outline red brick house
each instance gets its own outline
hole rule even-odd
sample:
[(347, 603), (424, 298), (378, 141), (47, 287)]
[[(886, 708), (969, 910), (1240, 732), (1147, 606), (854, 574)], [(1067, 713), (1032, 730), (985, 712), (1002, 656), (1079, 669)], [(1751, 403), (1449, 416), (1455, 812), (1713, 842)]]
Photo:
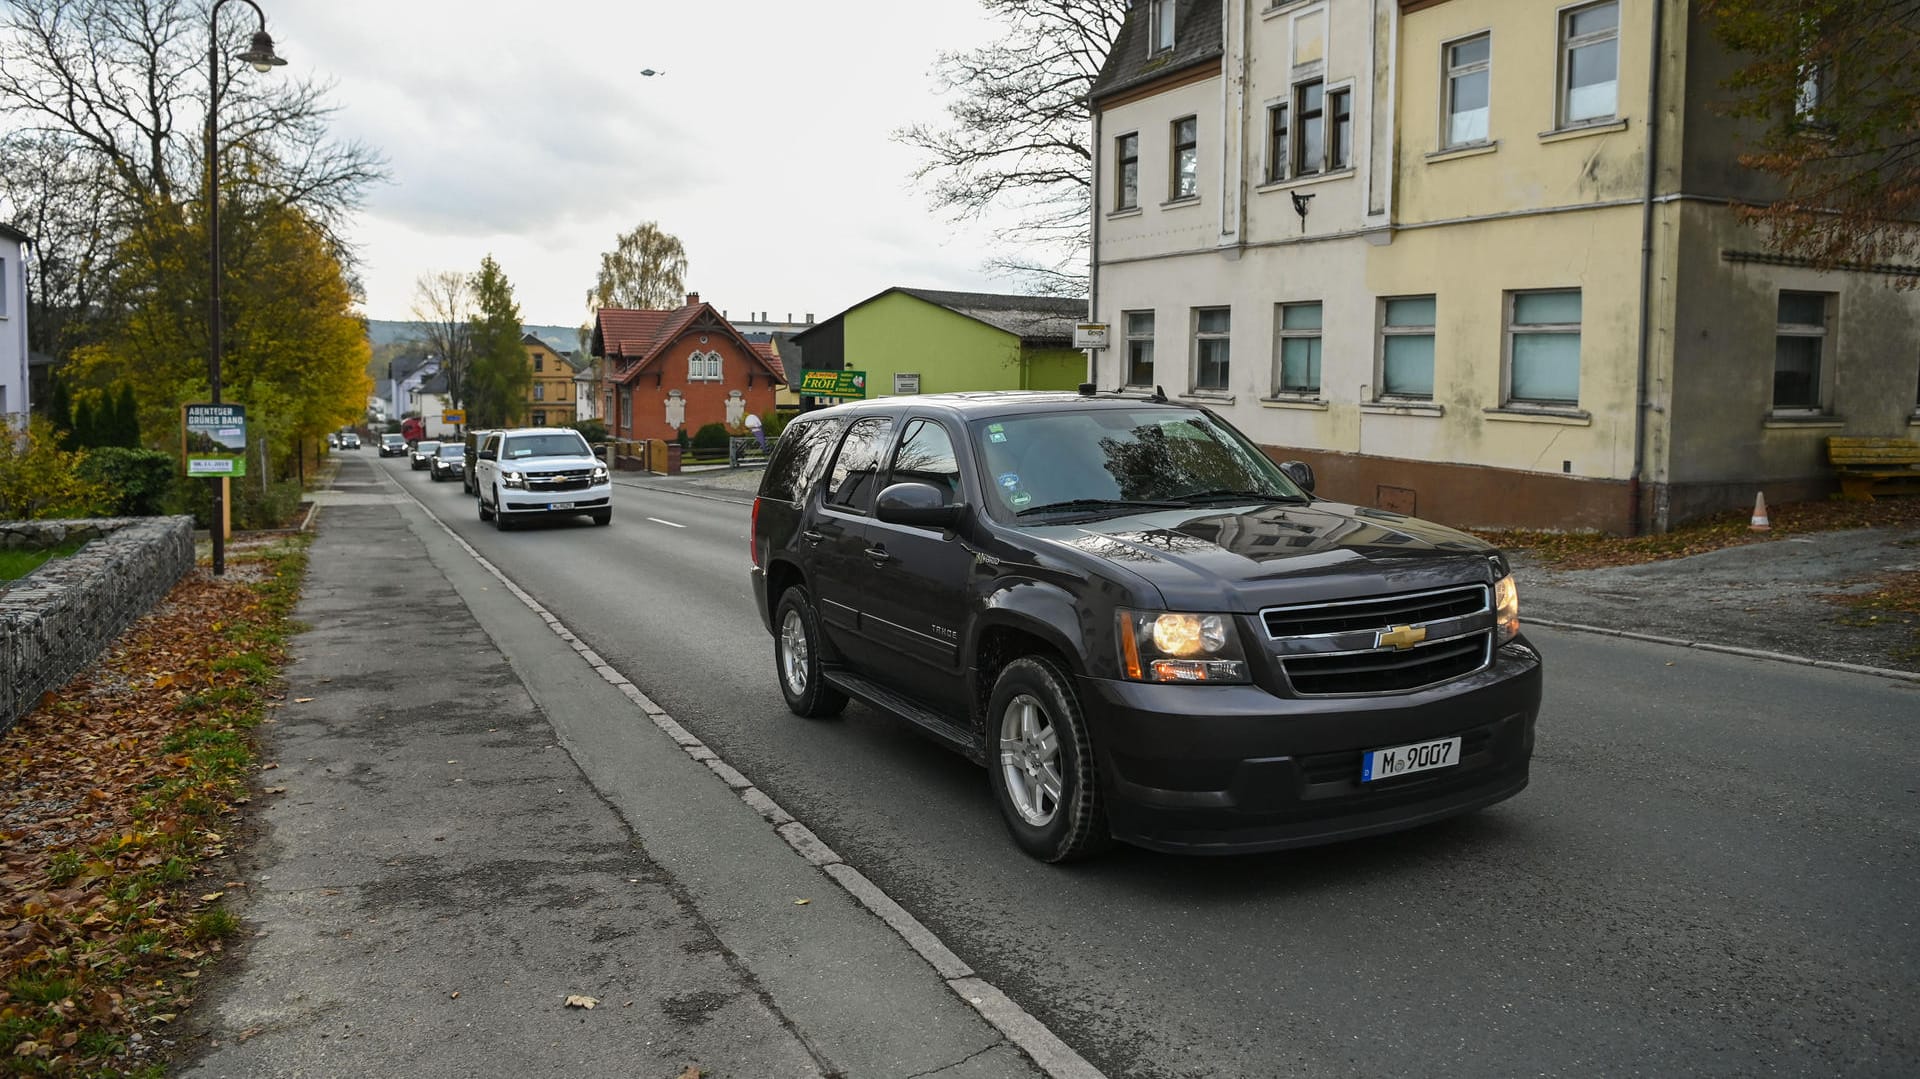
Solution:
[(683, 428), (690, 436), (708, 423), (721, 423), (740, 431), (746, 413), (768, 415), (774, 412), (776, 388), (785, 382), (780, 367), (695, 293), (688, 293), (686, 305), (674, 310), (601, 309), (597, 314), (590, 352), (600, 360), (604, 376), (603, 417), (611, 435), (623, 439), (671, 439)]

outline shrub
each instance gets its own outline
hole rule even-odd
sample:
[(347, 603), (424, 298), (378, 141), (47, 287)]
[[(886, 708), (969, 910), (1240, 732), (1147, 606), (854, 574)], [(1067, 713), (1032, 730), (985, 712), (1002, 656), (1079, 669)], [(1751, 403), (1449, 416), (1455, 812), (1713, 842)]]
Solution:
[(607, 440), (608, 434), (604, 422), (596, 418), (577, 422), (568, 426), (580, 433), (591, 444), (603, 443)]
[[(291, 527), (303, 494), (300, 482), (291, 480), (271, 483), (262, 491), (259, 476), (234, 478), (230, 483), (230, 516), (234, 530), (271, 529)], [(211, 481), (201, 478), (176, 477), (165, 500), (165, 513), (192, 514), (198, 528), (211, 528)]]
[(708, 423), (699, 428), (692, 440), (692, 446), (697, 452), (720, 453), (724, 454), (728, 448), (730, 435), (724, 424), (718, 423)]
[(92, 516), (108, 496), (102, 485), (81, 473), (87, 452), (60, 450), (54, 429), (44, 417), (34, 417), (23, 434), (0, 426), (0, 519), (26, 520)]
[(150, 516), (162, 513), (165, 500), (174, 480), (178, 465), (172, 455), (159, 451), (111, 446), (90, 451), (80, 467), (80, 474), (101, 486), (105, 492), (104, 509), (119, 516)]

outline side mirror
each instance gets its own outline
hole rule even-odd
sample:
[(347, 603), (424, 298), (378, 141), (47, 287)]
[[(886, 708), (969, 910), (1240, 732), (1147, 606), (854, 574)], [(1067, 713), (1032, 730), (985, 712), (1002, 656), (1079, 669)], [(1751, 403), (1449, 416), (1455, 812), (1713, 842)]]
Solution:
[(477, 454), (477, 459), (487, 461), (497, 461), (497, 455), (494, 451), (488, 450), (480, 450)]
[(948, 502), (946, 493), (933, 485), (920, 482), (903, 482), (891, 485), (880, 492), (876, 501), (876, 517), (882, 522), (909, 526), (948, 529), (954, 528), (963, 518), (967, 507), (962, 503)]
[(1315, 485), (1314, 473), (1308, 463), (1296, 460), (1281, 463), (1280, 467), (1284, 474), (1303, 490), (1310, 494), (1314, 491)]

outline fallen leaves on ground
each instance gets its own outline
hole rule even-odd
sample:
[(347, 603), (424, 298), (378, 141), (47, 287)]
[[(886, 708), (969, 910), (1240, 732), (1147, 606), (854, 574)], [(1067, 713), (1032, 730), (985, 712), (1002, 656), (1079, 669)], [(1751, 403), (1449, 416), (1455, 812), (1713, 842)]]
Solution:
[(251, 735), (280, 666), (305, 558), (305, 542), (296, 539), (253, 549), (235, 546), (232, 574), (222, 580), (196, 569), (82, 673), (0, 737), (0, 1046), (0, 1075), (109, 1075), (149, 1064), (135, 1050), (132, 1035), (148, 1024), (170, 1022), (192, 1002), (193, 980), (240, 925), (200, 875), (225, 853), (254, 769)]
[(1525, 551), (1552, 569), (1584, 569), (1640, 564), (1679, 558), (1746, 544), (1774, 542), (1798, 535), (1855, 528), (1920, 529), (1920, 498), (1884, 498), (1871, 502), (1830, 500), (1789, 503), (1769, 507), (1770, 532), (1751, 531), (1751, 509), (1732, 510), (1690, 523), (1663, 534), (1627, 538), (1596, 533), (1566, 533), (1511, 530), (1477, 532), (1482, 538), (1509, 551)]
[(590, 1010), (596, 1007), (600, 1003), (597, 999), (590, 996), (580, 995), (570, 995), (565, 998), (565, 1006), (571, 1008), (578, 1008)]

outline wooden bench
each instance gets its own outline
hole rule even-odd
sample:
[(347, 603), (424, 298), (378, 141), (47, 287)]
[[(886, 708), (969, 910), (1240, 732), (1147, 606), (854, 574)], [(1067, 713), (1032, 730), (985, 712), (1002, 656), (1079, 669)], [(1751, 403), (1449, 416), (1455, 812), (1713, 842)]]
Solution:
[(1878, 494), (1920, 493), (1920, 441), (1888, 437), (1832, 437), (1827, 440), (1828, 459), (1840, 478), (1842, 499), (1871, 501)]

